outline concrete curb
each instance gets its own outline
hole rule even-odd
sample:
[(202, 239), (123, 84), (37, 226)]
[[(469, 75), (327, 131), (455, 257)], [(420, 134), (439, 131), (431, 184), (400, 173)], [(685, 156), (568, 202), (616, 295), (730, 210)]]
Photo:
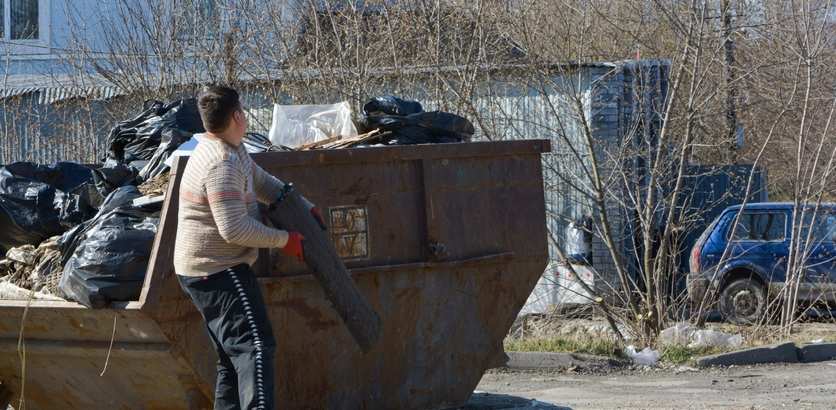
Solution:
[(799, 362), (808, 363), (836, 360), (836, 343), (828, 343), (806, 344), (797, 347), (792, 341), (779, 344), (701, 357), (696, 360), (696, 364), (700, 367), (761, 364), (772, 363), (795, 363)]
[(836, 359), (836, 343), (820, 343), (816, 344), (805, 344), (799, 347), (798, 348), (799, 360), (804, 363), (827, 361)]
[(740, 365), (762, 364), (771, 363), (797, 363), (799, 360), (799, 351), (795, 344), (791, 342), (787, 342), (774, 345), (748, 349), (732, 352), (706, 356), (698, 358), (696, 361), (697, 366), (702, 367)]
[(504, 367), (515, 369), (566, 369), (574, 367), (584, 368), (619, 367), (627, 363), (608, 357), (583, 354), (556, 352), (506, 352), (508, 360)]

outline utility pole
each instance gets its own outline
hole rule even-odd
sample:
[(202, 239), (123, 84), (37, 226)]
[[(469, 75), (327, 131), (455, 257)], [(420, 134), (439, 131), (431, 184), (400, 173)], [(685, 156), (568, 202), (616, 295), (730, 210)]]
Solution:
[(224, 42), (223, 47), (224, 48), (223, 57), (225, 72), (225, 83), (233, 87), (237, 79), (237, 62), (235, 46), (235, 34), (234, 29), (224, 34), (223, 38)]
[(738, 125), (736, 109), (736, 102), (738, 98), (738, 91), (734, 76), (735, 55), (732, 24), (732, 17), (731, 4), (730, 0), (721, 0), (722, 26), (722, 35), (724, 50), (724, 76), (726, 96), (725, 112), (727, 132), (726, 139), (729, 150), (728, 154), (731, 164), (737, 161), (738, 140)]

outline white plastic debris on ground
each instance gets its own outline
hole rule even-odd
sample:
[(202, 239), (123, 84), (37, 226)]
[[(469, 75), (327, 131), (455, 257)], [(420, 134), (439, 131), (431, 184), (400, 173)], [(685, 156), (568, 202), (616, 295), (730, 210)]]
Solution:
[(628, 345), (625, 350), (628, 357), (632, 359), (633, 362), (639, 365), (654, 366), (659, 361), (660, 355), (659, 351), (647, 347), (642, 350), (637, 352), (635, 347), (632, 345)]
[(339, 136), (345, 138), (356, 137), (358, 133), (351, 118), (351, 109), (349, 103), (345, 101), (336, 104), (326, 105), (274, 105), (272, 123), (269, 135), (270, 141), (275, 145), (294, 147)]
[(688, 323), (677, 323), (677, 324), (662, 331), (657, 339), (660, 346), (669, 345), (677, 345), (686, 346), (690, 348), (712, 347), (725, 348), (732, 348), (741, 346), (743, 343), (743, 338), (740, 334), (734, 335), (709, 329), (699, 329)]

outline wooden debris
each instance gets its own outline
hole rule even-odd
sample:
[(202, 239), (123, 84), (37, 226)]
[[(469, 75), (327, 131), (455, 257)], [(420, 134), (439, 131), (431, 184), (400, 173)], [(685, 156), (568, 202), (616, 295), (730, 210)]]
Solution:
[(316, 148), (326, 144), (334, 142), (342, 139), (342, 135), (333, 137), (311, 143), (305, 144), (300, 146), (295, 150), (307, 150)]
[(0, 260), (0, 277), (5, 281), (25, 289), (46, 290), (53, 294), (57, 293), (57, 285), (63, 269), (60, 252), (57, 243), (60, 236), (56, 236), (46, 240), (37, 247), (30, 245), (26, 245), (10, 249), (7, 253), (5, 259)]
[(344, 138), (340, 136), (327, 139), (303, 145), (298, 148), (298, 150), (325, 149), (333, 149), (346, 148), (375, 140), (381, 137), (380, 129), (376, 129), (367, 133), (359, 135), (355, 137)]
[(145, 196), (155, 196), (164, 195), (167, 189), (170, 177), (169, 171), (158, 176), (142, 183), (137, 189)]

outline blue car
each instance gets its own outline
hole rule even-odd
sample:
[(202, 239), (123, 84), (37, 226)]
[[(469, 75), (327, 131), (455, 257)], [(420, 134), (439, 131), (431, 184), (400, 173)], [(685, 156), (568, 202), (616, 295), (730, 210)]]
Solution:
[[(792, 231), (793, 203), (753, 203), (746, 205), (733, 237), (731, 237), (735, 218), (741, 211), (741, 205), (726, 208), (703, 233), (692, 248), (689, 263), (690, 272), (687, 278), (688, 295), (693, 305), (699, 305), (706, 294), (717, 295), (717, 308), (726, 321), (737, 323), (752, 323), (761, 319), (767, 307), (767, 295), (780, 295), (785, 284)], [(808, 208), (805, 214), (801, 237), (803, 241), (810, 237), (805, 254), (803, 276), (799, 287), (798, 298), (799, 302), (836, 301), (836, 203), (821, 204), (814, 217), (813, 207)], [(723, 261), (723, 254), (728, 246), (730, 250)], [(809, 236), (811, 226), (813, 230)]]

